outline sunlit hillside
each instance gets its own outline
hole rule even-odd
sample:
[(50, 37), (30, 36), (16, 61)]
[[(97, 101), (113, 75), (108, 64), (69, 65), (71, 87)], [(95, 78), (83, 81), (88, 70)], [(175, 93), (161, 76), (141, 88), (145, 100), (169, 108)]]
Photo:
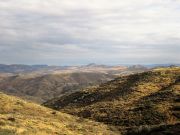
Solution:
[(163, 125), (175, 125), (176, 129), (178, 129), (180, 120), (180, 67), (174, 67), (170, 68), (160, 68), (150, 71), (142, 73), (121, 77), (114, 80), (101, 85), (98, 87), (94, 87), (78, 92), (48, 101), (44, 105), (55, 109), (82, 117), (92, 119), (96, 121), (105, 123), (110, 126), (114, 126), (120, 130), (125, 132), (135, 130), (142, 129), (148, 126), (148, 130), (155, 127), (159, 127)]
[(5, 95), (5, 94), (0, 93), (0, 135), (12, 135), (16, 134), (21, 135), (71, 135), (112, 135), (116, 134), (116, 133), (109, 130), (105, 125), (80, 118), (74, 117), (67, 114), (62, 113), (48, 109), (39, 105), (27, 102), (15, 97)]

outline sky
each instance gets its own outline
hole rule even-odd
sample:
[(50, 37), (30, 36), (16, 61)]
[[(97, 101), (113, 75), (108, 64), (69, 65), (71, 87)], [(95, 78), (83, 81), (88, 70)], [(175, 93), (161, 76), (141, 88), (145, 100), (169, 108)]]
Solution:
[(180, 63), (180, 0), (0, 0), (0, 63), (7, 64), (37, 64), (60, 65), (81, 65), (90, 63), (105, 64), (155, 64), (176, 63)]

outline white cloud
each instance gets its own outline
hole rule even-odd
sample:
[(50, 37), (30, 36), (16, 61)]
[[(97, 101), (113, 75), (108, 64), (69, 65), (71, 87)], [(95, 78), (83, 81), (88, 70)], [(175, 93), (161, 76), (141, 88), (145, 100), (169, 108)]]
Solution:
[[(179, 63), (180, 39), (180, 0), (125, 0), (127, 1), (115, 0), (111, 1), (107, 0), (44, 0), (5, 0), (0, 0), (0, 52), (5, 48), (8, 55), (4, 53), (0, 53), (0, 58), (0, 62), (13, 63), (21, 62), (28, 63), (38, 62), (49, 63), (53, 62), (54, 64), (61, 60), (64, 64), (79, 63), (98, 62), (102, 61), (106, 63), (111, 63), (110, 61), (122, 63), (144, 63), (144, 61), (152, 63), (167, 63), (174, 62)], [(23, 57), (17, 54), (18, 50), (22, 52)], [(33, 55), (30, 59), (31, 52)], [(105, 57), (107, 61), (104, 60)], [(28, 62), (26, 59), (27, 56)]]

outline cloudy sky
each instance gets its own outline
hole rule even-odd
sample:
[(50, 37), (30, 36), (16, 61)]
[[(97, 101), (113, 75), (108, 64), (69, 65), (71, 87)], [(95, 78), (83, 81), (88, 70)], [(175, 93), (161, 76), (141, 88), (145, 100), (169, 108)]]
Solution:
[(164, 63), (180, 63), (180, 0), (0, 0), (0, 63), (9, 64), (15, 63), (24, 64), (38, 64), (61, 65), (75, 65), (92, 63), (111, 64), (141, 64)]

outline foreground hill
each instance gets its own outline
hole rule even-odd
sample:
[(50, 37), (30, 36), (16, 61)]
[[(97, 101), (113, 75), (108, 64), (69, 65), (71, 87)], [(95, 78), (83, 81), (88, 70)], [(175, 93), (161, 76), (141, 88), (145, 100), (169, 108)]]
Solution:
[(13, 95), (18, 96), (41, 103), (51, 99), (57, 96), (57, 95), (61, 95), (65, 93), (69, 93), (75, 91), (76, 91), (85, 87), (98, 84), (104, 82), (106, 82), (113, 79), (116, 76), (103, 73), (87, 73), (80, 72), (82, 73), (68, 73), (60, 74), (40, 75), (32, 75), (32, 74), (7, 76), (3, 75), (4, 76), (0, 76), (0, 89), (2, 89), (2, 92)]
[(155, 134), (159, 132), (163, 133), (175, 134), (179, 133), (180, 125), (179, 126), (180, 118), (180, 67), (174, 67), (172, 68), (161, 68), (146, 72), (127, 76), (120, 77), (114, 80), (101, 85), (98, 87), (94, 87), (90, 88), (57, 98), (44, 103), (44, 105), (71, 114), (105, 123), (111, 126), (114, 126), (120, 130), (126, 132), (131, 130), (132, 134), (143, 132), (147, 131)]
[(21, 135), (71, 135), (79, 135), (77, 134), (86, 135), (113, 135), (117, 134), (115, 132), (111, 132), (105, 125), (80, 118), (78, 118), (71, 116), (70, 115), (58, 112), (52, 110), (32, 103), (29, 103), (18, 98), (10, 96), (0, 93), (0, 135), (12, 135), (16, 134)]

